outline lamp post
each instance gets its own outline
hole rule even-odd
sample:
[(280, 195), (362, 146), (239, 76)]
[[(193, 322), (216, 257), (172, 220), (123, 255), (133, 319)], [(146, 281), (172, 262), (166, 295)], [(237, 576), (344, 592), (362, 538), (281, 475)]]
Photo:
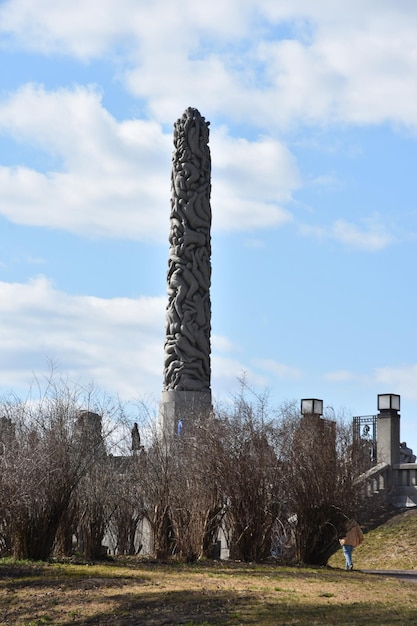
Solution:
[(301, 399), (301, 414), (304, 416), (309, 415), (316, 416), (320, 418), (323, 414), (323, 400), (319, 399)]
[(378, 463), (386, 463), (393, 466), (400, 464), (400, 396), (397, 394), (378, 394), (377, 439), (377, 459)]
[(329, 465), (329, 475), (332, 474), (334, 468), (336, 449), (336, 422), (323, 418), (323, 400), (315, 398), (301, 399), (301, 412), (302, 416), (301, 423), (301, 428), (308, 437), (314, 453), (318, 453), (324, 455)]
[(323, 412), (323, 400), (314, 398), (310, 398), (306, 399), (301, 399), (301, 412), (302, 418), (301, 422), (304, 428), (313, 427), (317, 433), (321, 432), (321, 428), (323, 427), (324, 421), (322, 418)]

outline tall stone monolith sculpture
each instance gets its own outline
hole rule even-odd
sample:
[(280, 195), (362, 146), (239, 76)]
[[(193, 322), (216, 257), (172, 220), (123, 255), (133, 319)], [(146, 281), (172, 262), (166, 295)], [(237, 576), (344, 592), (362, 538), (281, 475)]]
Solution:
[(182, 429), (186, 430), (188, 420), (208, 414), (211, 409), (211, 373), (210, 358), (211, 308), (210, 295), (211, 273), (211, 208), (210, 204), (211, 182), (211, 159), (209, 147), (209, 125), (196, 109), (189, 107), (174, 125), (173, 141), (174, 145), (171, 180), (171, 208), (169, 241), (170, 245), (167, 278), (168, 301), (166, 313), (166, 336), (164, 352), (164, 379), (160, 410), (160, 424), (165, 435), (181, 434)]

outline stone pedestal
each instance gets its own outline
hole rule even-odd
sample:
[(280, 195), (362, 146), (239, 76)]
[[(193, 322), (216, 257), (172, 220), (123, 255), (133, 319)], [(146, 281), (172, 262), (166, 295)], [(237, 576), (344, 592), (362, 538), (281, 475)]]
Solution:
[(201, 419), (207, 422), (212, 413), (212, 400), (210, 391), (185, 391), (170, 390), (162, 392), (161, 400), (159, 408), (159, 420), (160, 432), (166, 435), (180, 435), (187, 432), (187, 424), (190, 420), (194, 423)]

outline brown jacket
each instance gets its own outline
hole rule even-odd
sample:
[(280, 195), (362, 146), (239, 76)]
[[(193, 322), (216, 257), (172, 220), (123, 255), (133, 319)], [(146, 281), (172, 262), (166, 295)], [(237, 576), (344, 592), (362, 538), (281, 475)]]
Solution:
[(347, 531), (346, 536), (339, 540), (341, 545), (350, 545), (354, 547), (359, 546), (363, 541), (364, 537), (361, 529), (359, 525), (357, 523)]

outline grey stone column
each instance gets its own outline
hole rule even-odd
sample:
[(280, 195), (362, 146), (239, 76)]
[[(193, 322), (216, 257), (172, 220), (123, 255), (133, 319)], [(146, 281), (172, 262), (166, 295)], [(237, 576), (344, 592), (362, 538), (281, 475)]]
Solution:
[(377, 463), (386, 463), (392, 466), (400, 464), (400, 414), (395, 409), (385, 409), (379, 411), (377, 418)]
[(209, 125), (196, 109), (189, 107), (174, 125), (173, 141), (174, 145), (171, 180), (171, 208), (169, 241), (170, 245), (167, 278), (168, 302), (166, 312), (166, 337), (164, 351), (164, 379), (160, 410), (160, 423), (165, 436), (177, 433), (186, 425), (186, 421), (211, 410), (211, 368), (210, 359), (211, 307), (210, 296), (211, 274), (211, 208), (210, 204), (211, 182), (211, 158), (208, 144), (209, 136)]

